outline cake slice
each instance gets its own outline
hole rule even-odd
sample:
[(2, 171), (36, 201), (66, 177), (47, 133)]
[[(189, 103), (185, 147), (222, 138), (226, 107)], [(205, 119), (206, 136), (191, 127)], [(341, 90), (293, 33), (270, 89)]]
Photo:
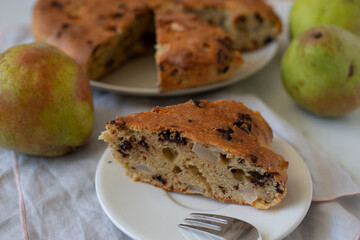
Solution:
[(270, 148), (273, 135), (272, 130), (260, 114), (247, 108), (244, 104), (239, 102), (222, 100), (211, 102), (204, 100), (191, 100), (183, 104), (161, 108), (157, 107), (148, 112), (139, 113), (117, 118), (106, 125), (106, 130), (100, 135), (100, 139), (104, 140), (112, 150), (113, 156), (126, 168), (126, 172), (133, 180), (151, 184), (164, 190), (184, 193), (197, 194), (227, 202), (250, 205), (260, 209), (266, 209), (279, 203), (287, 191), (286, 187), (288, 162), (280, 155), (273, 152)]
[(280, 20), (271, 7), (263, 0), (199, 0), (195, 1), (191, 0), (172, 0), (185, 11), (191, 12), (196, 14), (200, 17), (215, 25), (219, 26), (227, 32), (233, 40), (235, 48), (242, 51), (245, 50), (250, 50), (259, 48), (273, 41), (281, 32), (282, 26)]
[(38, 0), (34, 8), (33, 15), (32, 30), (34, 37), (37, 41), (44, 41), (58, 47), (74, 59), (81, 65), (90, 79), (95, 80), (107, 74), (132, 57), (143, 54), (153, 47), (154, 39), (154, 28), (153, 13), (146, 4), (140, 1), (118, 0), (93, 0), (89, 1), (85, 0), (68, 1), (66, 0)]
[(228, 35), (222, 29), (202, 21), (194, 14), (168, 10), (157, 10), (155, 13), (155, 21), (157, 41), (156, 49), (157, 49), (155, 56), (158, 70), (159, 87), (164, 91), (186, 88), (204, 85), (229, 79), (240, 67), (242, 63), (242, 59), (240, 53), (232, 49), (232, 41)]

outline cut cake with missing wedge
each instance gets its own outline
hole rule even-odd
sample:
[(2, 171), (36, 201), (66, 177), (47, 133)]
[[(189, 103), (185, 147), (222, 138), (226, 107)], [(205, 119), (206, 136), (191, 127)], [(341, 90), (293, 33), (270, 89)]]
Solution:
[(205, 85), (230, 79), (234, 74), (242, 65), (242, 58), (240, 53), (232, 48), (232, 41), (228, 34), (220, 28), (203, 21), (194, 14), (170, 10), (157, 10), (155, 13), (155, 21), (157, 42), (155, 55), (158, 71), (159, 86), (161, 90), (166, 91)]
[(266, 209), (279, 203), (284, 197), (287, 191), (286, 187), (288, 162), (281, 156), (270, 149), (270, 145), (273, 137), (272, 130), (260, 114), (247, 108), (243, 103), (223, 100), (212, 102), (205, 100), (191, 100), (186, 103), (162, 108), (158, 106), (151, 111), (134, 114), (117, 118), (106, 125), (106, 129), (99, 137), (110, 145), (114, 157), (126, 168), (126, 172), (133, 180), (151, 184), (164, 190), (184, 193), (199, 194), (222, 201), (253, 206), (260, 209)]

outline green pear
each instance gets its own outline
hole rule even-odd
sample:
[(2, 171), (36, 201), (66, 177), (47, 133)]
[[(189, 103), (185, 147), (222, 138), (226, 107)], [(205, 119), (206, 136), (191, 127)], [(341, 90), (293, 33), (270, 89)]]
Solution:
[(0, 146), (22, 153), (41, 156), (59, 156), (76, 149), (87, 141), (90, 136), (94, 123), (94, 112), (91, 88), (88, 79), (85, 74), (73, 60), (59, 49), (44, 43), (32, 43), (13, 47), (0, 54)]
[(290, 16), (290, 31), (292, 38), (311, 27), (318, 25), (327, 24), (336, 25), (348, 30), (354, 33), (360, 37), (360, 0), (296, 0), (293, 5), (291, 9)]
[(283, 84), (290, 95), (304, 108), (320, 116), (331, 117), (340, 116), (356, 109), (360, 104), (360, 38), (348, 31), (339, 27), (332, 25), (321, 25), (309, 29), (293, 39), (282, 58), (281, 67)]

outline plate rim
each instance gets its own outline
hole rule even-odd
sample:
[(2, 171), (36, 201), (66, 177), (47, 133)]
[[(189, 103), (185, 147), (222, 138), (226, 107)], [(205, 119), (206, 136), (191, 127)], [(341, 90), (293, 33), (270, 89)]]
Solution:
[[(289, 143), (278, 135), (274, 134), (274, 139), (280, 140), (282, 143), (280, 144), (286, 144), (286, 147), (290, 148), (298, 157), (302, 162), (305, 168), (305, 172), (303, 174), (307, 176), (307, 180), (309, 183), (307, 191), (310, 193), (307, 197), (306, 205), (304, 205), (302, 213), (297, 219), (295, 223), (289, 228), (281, 234), (274, 239), (282, 239), (287, 236), (297, 228), (303, 220), (308, 212), (312, 202), (313, 190), (313, 185), (311, 175), (306, 163), (302, 157), (296, 149)], [(123, 225), (114, 218), (102, 201), (103, 197), (99, 188), (99, 169), (101, 165), (102, 161), (107, 160), (106, 156), (109, 155), (113, 158), (112, 156), (111, 149), (107, 147), (101, 156), (96, 169), (95, 180), (95, 185), (97, 197), (100, 204), (107, 217), (111, 220), (110, 221), (124, 233), (130, 237), (134, 239), (153, 239), (148, 237), (143, 238), (141, 233), (136, 234), (130, 231)], [(194, 210), (188, 209), (184, 209), (184, 212), (190, 213), (195, 211)], [(214, 210), (213, 213), (218, 213), (218, 210)], [(231, 210), (231, 207), (235, 204), (229, 206)], [(142, 238), (138, 238), (141, 234)], [(118, 162), (115, 163), (120, 165)], [(250, 207), (249, 205), (245, 207)], [(112, 160), (116, 161), (115, 159)]]
[[(131, 87), (112, 84), (104, 82), (100, 80), (89, 80), (91, 86), (101, 90), (105, 90), (122, 94), (133, 96), (155, 97), (159, 97), (178, 96), (187, 95), (209, 91), (225, 87), (246, 79), (252, 75), (256, 73), (268, 65), (275, 56), (279, 49), (279, 39), (275, 39), (275, 40), (263, 47), (258, 49), (241, 53), (244, 59), (248, 55), (256, 54), (256, 52), (261, 51), (269, 51), (269, 57), (253, 70), (249, 72), (244, 72), (246, 73), (239, 77), (237, 75), (241, 72), (242, 68), (239, 69), (230, 79), (206, 85), (171, 91), (167, 92), (163, 92), (158, 88), (145, 88)], [(244, 61), (243, 67), (247, 63)]]

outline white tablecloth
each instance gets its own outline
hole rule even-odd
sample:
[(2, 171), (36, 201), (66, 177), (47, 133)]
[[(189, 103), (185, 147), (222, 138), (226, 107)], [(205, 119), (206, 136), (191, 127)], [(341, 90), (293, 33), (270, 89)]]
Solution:
[[(360, 239), (360, 201), (359, 186), (352, 180), (350, 175), (345, 171), (329, 156), (307, 141), (305, 137), (261, 101), (262, 96), (249, 95), (246, 91), (238, 91), (234, 94), (233, 86), (202, 95), (167, 98), (130, 97), (95, 89), (93, 89), (95, 109), (95, 126), (90, 141), (78, 152), (55, 158), (43, 158), (14, 153), (0, 147), (0, 155), (2, 160), (0, 164), (0, 239), (78, 239), (130, 239), (113, 225), (102, 210), (96, 196), (94, 178), (97, 164), (106, 147), (104, 143), (97, 140), (99, 133), (104, 130), (105, 123), (120, 115), (149, 110), (153, 107), (182, 103), (190, 98), (205, 99), (218, 99), (223, 98), (243, 101), (250, 107), (260, 111), (276, 133), (285, 139), (296, 148), (304, 159), (311, 173), (314, 185), (313, 201), (308, 213), (300, 225), (285, 239)], [(21, 35), (15, 34), (14, 36), (6, 35), (0, 42), (0, 51), (15, 41), (24, 39)], [(279, 61), (274, 61), (266, 68), (279, 69)], [(19, 185), (23, 198), (23, 210), (19, 202)], [(272, 78), (260, 72), (256, 77)], [(353, 161), (359, 161), (359, 155), (355, 155)], [(21, 225), (21, 212), (24, 220)], [(19, 181), (18, 187), (16, 183), (17, 176)]]

